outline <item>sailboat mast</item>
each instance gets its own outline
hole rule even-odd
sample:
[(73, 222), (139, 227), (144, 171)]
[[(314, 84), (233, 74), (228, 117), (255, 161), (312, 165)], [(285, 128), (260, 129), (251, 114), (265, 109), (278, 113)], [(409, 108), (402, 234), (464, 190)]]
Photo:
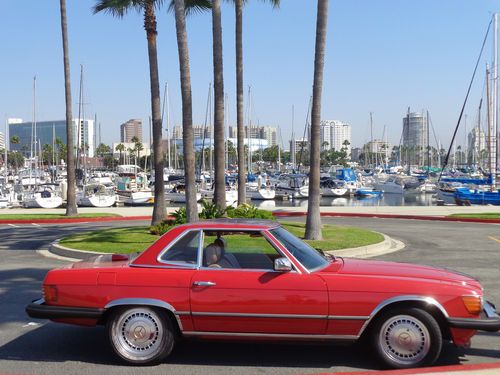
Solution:
[(494, 36), (493, 40), (494, 46), (493, 78), (492, 107), (492, 119), (490, 133), (490, 169), (492, 182), (491, 186), (492, 192), (495, 188), (496, 184), (496, 170), (497, 166), (496, 164), (497, 160), (496, 143), (496, 135), (498, 131), (498, 18), (499, 14), (497, 13), (493, 14), (494, 20)]
[(169, 96), (168, 83), (166, 83), (166, 91), (167, 121), (166, 125), (167, 139), (167, 143), (168, 163), (168, 170), (172, 169), (171, 160), (171, 148), (170, 121), (170, 101)]

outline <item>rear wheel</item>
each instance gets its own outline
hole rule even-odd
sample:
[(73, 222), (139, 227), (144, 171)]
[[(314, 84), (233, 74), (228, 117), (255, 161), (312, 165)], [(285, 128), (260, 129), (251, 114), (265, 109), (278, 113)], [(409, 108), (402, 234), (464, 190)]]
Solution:
[(107, 325), (109, 339), (114, 351), (122, 359), (131, 364), (143, 365), (147, 364), (150, 365), (159, 363), (171, 353), (174, 343), (174, 336), (170, 319), (158, 309), (144, 306), (130, 306), (117, 309), (112, 313)]
[(393, 368), (409, 368), (430, 365), (438, 358), (442, 347), (442, 337), (439, 325), (434, 318), (430, 314), (423, 310), (418, 308), (410, 308), (406, 309), (396, 309), (387, 311), (378, 317), (374, 323), (372, 334), (372, 342), (378, 356), (385, 364)]

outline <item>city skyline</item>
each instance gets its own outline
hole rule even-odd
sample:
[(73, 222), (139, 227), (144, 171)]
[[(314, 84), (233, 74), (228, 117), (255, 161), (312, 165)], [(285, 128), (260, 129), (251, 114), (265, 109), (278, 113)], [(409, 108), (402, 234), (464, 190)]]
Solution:
[[(348, 2), (332, 1), (328, 32), (322, 118), (351, 123), (353, 148), (369, 142), (370, 111), (373, 115), (374, 138), (381, 138), (385, 125), (390, 143), (398, 145), (403, 127), (402, 120), (409, 106), (412, 111), (428, 110), (437, 134), (444, 147), (448, 147), (482, 41), (496, 4), (492, 1), (422, 1), (417, 4), (385, 0), (374, 2), (358, 0)], [(67, 1), (74, 116), (77, 110), (80, 63), (84, 66), (84, 108), (88, 118), (97, 115), (96, 128), (102, 123), (102, 140), (109, 145), (119, 137), (119, 127), (126, 119), (137, 118), (148, 124), (150, 105), (145, 33), (142, 27), (142, 15), (132, 12), (120, 20), (107, 15), (92, 15), (91, 8), (96, 1)], [(248, 86), (251, 86), (251, 123), (280, 127), (284, 145), (291, 136), (292, 121), (296, 135), (303, 133), (312, 83), (315, 16), (314, 3), (283, 1), (279, 10), (260, 2), (249, 2), (245, 8), (244, 26), (245, 101), (248, 106)], [(29, 122), (33, 114), (31, 79), (37, 75), (37, 117), (40, 121), (64, 118), (64, 92), (58, 3), (33, 3), (30, 7), (14, 1), (6, 1), (0, 29), (9, 37), (4, 46), (5, 58), (0, 76), (4, 89), (0, 94), (0, 109), (6, 117), (19, 117)], [(211, 58), (211, 18), (209, 13), (191, 16), (188, 21), (193, 87), (193, 124), (205, 123), (208, 86), (213, 78)], [(165, 8), (158, 12), (160, 81), (169, 83), (171, 128), (180, 124), (180, 102), (177, 53), (172, 15)], [(228, 125), (235, 125), (234, 42), (234, 11), (230, 5), (223, 3), (224, 68)], [(491, 30), (466, 110), (468, 131), (476, 120), (479, 101), (484, 95), (484, 67), (491, 59)], [(32, 27), (20, 30), (16, 23), (20, 18)], [(463, 127), (457, 142), (465, 144), (467, 137)]]

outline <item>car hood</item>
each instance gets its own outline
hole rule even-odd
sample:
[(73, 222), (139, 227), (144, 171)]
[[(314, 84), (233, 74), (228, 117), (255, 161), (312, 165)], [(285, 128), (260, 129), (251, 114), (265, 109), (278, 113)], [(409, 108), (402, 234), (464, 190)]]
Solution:
[(338, 260), (322, 271), (330, 273), (334, 272), (338, 274), (348, 275), (371, 276), (376, 276), (394, 278), (429, 280), (471, 286), (481, 289), (479, 281), (468, 275), (454, 271), (422, 265), (381, 261), (352, 259), (348, 258), (338, 259)]

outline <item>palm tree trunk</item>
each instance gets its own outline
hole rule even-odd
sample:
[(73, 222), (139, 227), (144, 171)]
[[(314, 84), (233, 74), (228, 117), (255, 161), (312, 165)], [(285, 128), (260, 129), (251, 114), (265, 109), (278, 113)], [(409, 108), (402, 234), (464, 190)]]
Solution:
[(235, 0), (236, 32), (236, 75), (237, 97), (237, 145), (238, 167), (238, 204), (240, 205), (246, 203), (246, 175), (244, 147), (244, 128), (243, 77), (243, 49), (242, 45), (243, 21), (243, 0)]
[(157, 34), (156, 19), (154, 8), (154, 0), (148, 0), (145, 8), (144, 19), (144, 25), (147, 36), (150, 74), (151, 98), (153, 141), (155, 180), (154, 189), (154, 205), (151, 225), (157, 225), (166, 217), (164, 190), (163, 171), (164, 167), (163, 162), (162, 141), (162, 126), (160, 104), (160, 96), (156, 38)]
[(320, 208), (320, 132), (321, 110), (321, 101), (323, 81), (324, 59), (326, 39), (328, 12), (328, 0), (318, 0), (317, 15), (316, 36), (313, 89), (313, 99), (311, 115), (310, 165), (308, 209), (306, 224), (305, 238), (309, 240), (322, 240)]
[(69, 54), (67, 26), (66, 5), (66, 0), (60, 0), (61, 28), (62, 32), (63, 52), (64, 66), (65, 88), (66, 121), (67, 143), (67, 193), (66, 216), (76, 216), (78, 213), (76, 203), (76, 180), (75, 161), (73, 139), (73, 128), (72, 109), (71, 88)]
[(213, 42), (214, 87), (214, 148), (215, 170), (215, 187), (214, 196), (215, 204), (221, 208), (226, 208), (225, 179), (225, 150), (224, 127), (224, 91), (223, 68), (223, 56), (221, 14), (220, 4), (220, 0), (212, 0), (212, 20)]
[(196, 195), (195, 167), (195, 155), (193, 147), (194, 141), (194, 136), (192, 124), (192, 102), (189, 55), (185, 15), (184, 0), (175, 0), (175, 11), (176, 29), (179, 60), (182, 103), (183, 131), (183, 151), (185, 178), (186, 204), (187, 221), (192, 222), (197, 221), (198, 217)]

